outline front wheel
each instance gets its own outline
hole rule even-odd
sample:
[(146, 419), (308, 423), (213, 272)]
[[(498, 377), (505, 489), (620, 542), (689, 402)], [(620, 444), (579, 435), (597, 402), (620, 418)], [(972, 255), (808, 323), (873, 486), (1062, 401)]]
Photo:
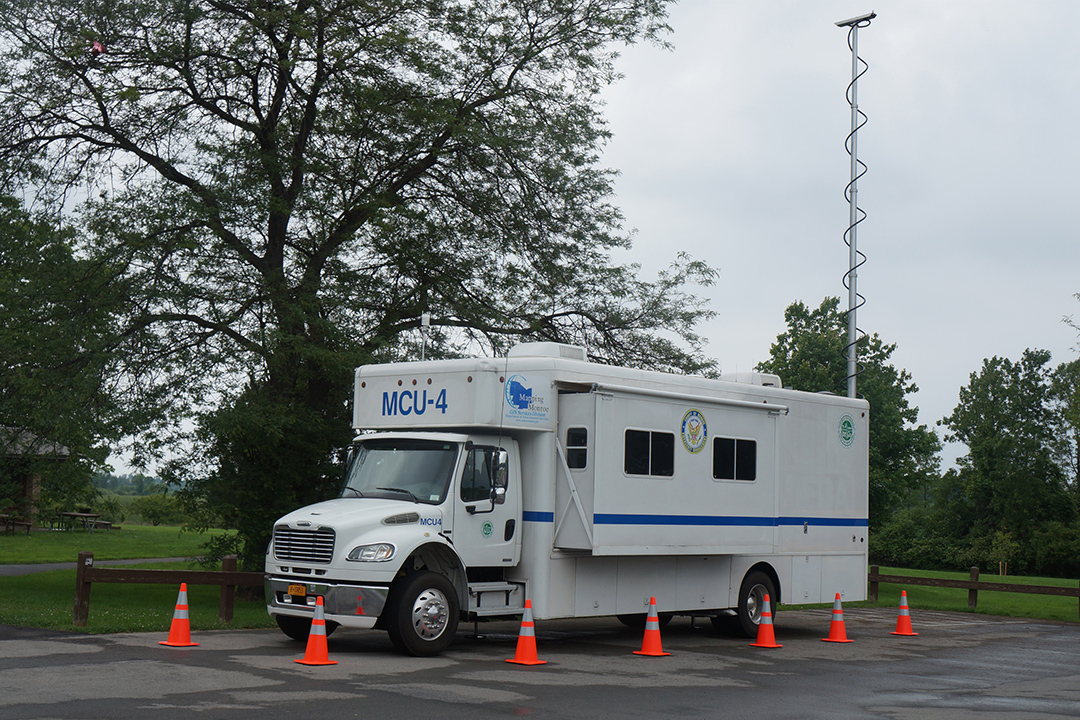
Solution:
[(401, 587), (393, 593), (387, 630), (390, 638), (396, 648), (403, 653), (421, 657), (439, 654), (452, 642), (458, 624), (459, 608), (456, 590), (451, 582), (444, 576), (435, 572), (425, 571), (403, 578)]

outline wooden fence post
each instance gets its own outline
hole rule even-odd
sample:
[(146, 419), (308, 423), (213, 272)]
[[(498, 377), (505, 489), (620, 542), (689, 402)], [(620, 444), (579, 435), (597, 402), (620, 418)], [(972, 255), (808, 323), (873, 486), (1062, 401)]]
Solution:
[(76, 589), (73, 613), (73, 625), (80, 627), (86, 627), (88, 620), (89, 604), (91, 587), (91, 583), (85, 580), (86, 570), (93, 567), (93, 553), (85, 551), (78, 554), (76, 573)]
[[(968, 595), (968, 607), (974, 610), (977, 606), (977, 600), (978, 590), (974, 588), (970, 588)], [(972, 566), (970, 570), (970, 581), (977, 582), (979, 578), (979, 570), (978, 566)]]
[[(219, 620), (223, 623), (231, 622), (233, 618), (235, 591), (235, 585), (222, 584), (220, 589), (219, 612)], [(235, 572), (237, 565), (237, 559), (235, 555), (228, 555), (223, 557), (222, 562), (222, 572)]]
[(878, 582), (876, 578), (879, 574), (879, 566), (875, 565), (869, 567), (870, 573), (870, 577), (868, 595), (868, 600), (876, 602), (878, 598)]

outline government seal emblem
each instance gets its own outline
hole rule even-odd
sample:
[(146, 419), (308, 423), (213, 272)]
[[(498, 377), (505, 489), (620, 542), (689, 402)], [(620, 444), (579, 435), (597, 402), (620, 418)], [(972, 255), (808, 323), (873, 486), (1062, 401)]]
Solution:
[(681, 425), (681, 438), (685, 449), (692, 454), (700, 452), (705, 446), (707, 442), (707, 425), (704, 416), (697, 409), (691, 409), (685, 413)]

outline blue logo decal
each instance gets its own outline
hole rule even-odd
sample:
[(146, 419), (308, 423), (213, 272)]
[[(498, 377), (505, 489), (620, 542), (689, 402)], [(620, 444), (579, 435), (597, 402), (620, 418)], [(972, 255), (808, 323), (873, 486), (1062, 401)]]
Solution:
[(521, 375), (512, 375), (505, 381), (504, 396), (506, 405), (504, 407), (506, 419), (515, 422), (537, 425), (551, 421), (551, 408), (547, 406), (543, 392), (544, 380), (540, 381), (539, 389), (525, 377)]
[(521, 410), (527, 410), (530, 406), (533, 394), (532, 389), (524, 386), (525, 379), (519, 375), (515, 375), (508, 379), (506, 386), (506, 400), (511, 406)]

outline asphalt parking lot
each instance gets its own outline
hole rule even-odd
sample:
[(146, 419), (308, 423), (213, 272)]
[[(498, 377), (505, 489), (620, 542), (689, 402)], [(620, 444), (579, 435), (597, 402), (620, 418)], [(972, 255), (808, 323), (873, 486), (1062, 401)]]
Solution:
[(746, 640), (715, 635), (708, 621), (677, 618), (661, 632), (666, 657), (642, 657), (631, 653), (642, 646), (642, 635), (609, 619), (537, 622), (538, 655), (546, 664), (529, 668), (505, 663), (515, 652), (518, 626), (507, 621), (482, 625), (483, 639), (471, 639), (472, 625), (462, 625), (456, 643), (440, 658), (411, 658), (396, 654), (383, 632), (337, 631), (327, 642), (333, 665), (309, 667), (294, 662), (306, 649), (274, 630), (192, 633), (198, 648), (161, 647), (159, 634), (84, 635), (0, 626), (0, 718), (146, 719), (189, 717), (256, 719), (341, 718), (487, 718), (513, 716), (544, 718), (885, 718), (895, 720), (1080, 717), (1080, 625), (918, 610), (913, 604), (912, 622), (918, 637), (893, 637), (897, 612), (886, 609), (845, 609), (848, 644), (828, 643), (830, 610), (786, 610), (777, 614), (774, 630), (781, 649), (753, 649)]

